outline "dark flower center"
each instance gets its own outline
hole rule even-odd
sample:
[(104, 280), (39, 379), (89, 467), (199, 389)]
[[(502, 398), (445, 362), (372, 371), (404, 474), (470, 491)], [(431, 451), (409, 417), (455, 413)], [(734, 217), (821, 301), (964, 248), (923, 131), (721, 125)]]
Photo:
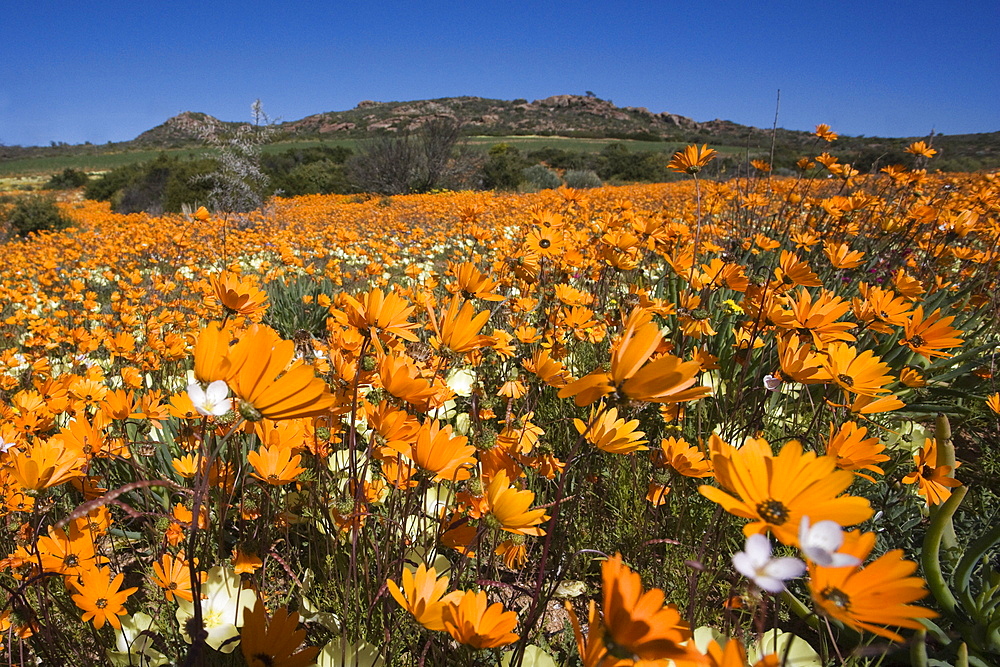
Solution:
[(839, 374), (838, 379), (841, 383), (849, 387), (854, 387), (854, 381), (852, 377), (848, 375), (844, 374)]
[(909, 343), (911, 347), (923, 347), (926, 343), (925, 339), (921, 335), (916, 335), (910, 338), (906, 341)]
[(551, 245), (551, 241), (548, 239), (541, 239), (539, 242), (539, 247), (544, 248), (542, 249), (549, 248)]
[(97, 608), (102, 609), (106, 608), (108, 606), (108, 602), (106, 598), (100, 598), (96, 600), (95, 605)]
[(773, 525), (782, 525), (789, 519), (789, 511), (785, 505), (779, 501), (773, 499), (769, 499), (758, 504), (756, 508), (758, 515), (766, 522)]
[(840, 609), (846, 611), (850, 609), (850, 597), (842, 591), (833, 587), (827, 587), (819, 594), (823, 599), (828, 601)]

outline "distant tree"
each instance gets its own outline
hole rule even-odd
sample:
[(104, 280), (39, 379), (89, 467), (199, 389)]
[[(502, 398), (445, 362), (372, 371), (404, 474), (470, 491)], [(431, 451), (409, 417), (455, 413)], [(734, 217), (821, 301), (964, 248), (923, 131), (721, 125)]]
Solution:
[(416, 150), (413, 142), (408, 135), (398, 136), (379, 134), (367, 140), (361, 147), (358, 155), (348, 160), (347, 165), (350, 180), (361, 190), (384, 195), (408, 193), (416, 164)]
[(363, 144), (358, 155), (348, 160), (347, 166), (349, 177), (359, 190), (388, 195), (416, 192), (426, 192), (440, 187), (461, 170), (463, 160), (456, 160), (456, 148), (461, 137), (461, 124), (452, 118), (440, 117), (429, 121), (415, 132), (387, 133), (376, 135)]

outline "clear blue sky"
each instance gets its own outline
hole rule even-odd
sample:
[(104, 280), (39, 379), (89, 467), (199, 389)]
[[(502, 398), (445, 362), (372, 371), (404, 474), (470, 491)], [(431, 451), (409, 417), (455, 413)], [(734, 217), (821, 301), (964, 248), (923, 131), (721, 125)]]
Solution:
[(996, 0), (969, 2), (880, 1), (638, 2), (455, 1), (419, 2), (259, 1), (79, 2), (37, 0), (6, 8), (0, 26), (0, 143), (34, 145), (128, 140), (184, 110), (205, 112), (225, 120), (249, 120), (251, 102), (260, 97), (269, 115), (292, 121), (314, 113), (352, 108), (361, 100), (395, 101), (466, 95), (511, 99), (590, 91), (621, 106), (640, 106), (705, 120), (720, 118), (762, 127), (773, 124), (776, 90), (781, 89), (780, 127), (809, 130), (824, 122), (842, 134), (921, 137), (932, 129), (949, 134), (1000, 131), (1000, 6)]

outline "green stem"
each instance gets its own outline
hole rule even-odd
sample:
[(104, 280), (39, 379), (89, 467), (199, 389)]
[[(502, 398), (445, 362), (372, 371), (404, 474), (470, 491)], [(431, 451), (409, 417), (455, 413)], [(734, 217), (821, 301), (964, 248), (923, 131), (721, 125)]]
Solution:
[(946, 613), (950, 616), (954, 616), (957, 602), (949, 587), (941, 569), (940, 554), (943, 535), (946, 527), (951, 524), (951, 520), (965, 496), (968, 489), (963, 486), (956, 489), (949, 498), (935, 513), (924, 539), (921, 560), (928, 587), (930, 591)]
[(786, 589), (781, 595), (781, 599), (787, 604), (792, 612), (806, 623), (809, 627), (818, 632), (822, 631), (819, 617), (801, 601)]

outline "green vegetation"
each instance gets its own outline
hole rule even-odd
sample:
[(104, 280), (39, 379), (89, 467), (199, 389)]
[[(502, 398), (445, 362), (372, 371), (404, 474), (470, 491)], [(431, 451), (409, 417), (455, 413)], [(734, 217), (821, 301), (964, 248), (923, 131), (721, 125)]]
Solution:
[(43, 186), (46, 189), (56, 190), (63, 189), (71, 189), (85, 186), (89, 182), (90, 178), (88, 174), (82, 171), (67, 167), (61, 173), (53, 175)]
[(51, 231), (56, 231), (67, 228), (73, 223), (63, 216), (52, 197), (40, 195), (24, 195), (0, 200), (0, 238), (5, 240), (13, 236), (25, 237), (34, 232)]

